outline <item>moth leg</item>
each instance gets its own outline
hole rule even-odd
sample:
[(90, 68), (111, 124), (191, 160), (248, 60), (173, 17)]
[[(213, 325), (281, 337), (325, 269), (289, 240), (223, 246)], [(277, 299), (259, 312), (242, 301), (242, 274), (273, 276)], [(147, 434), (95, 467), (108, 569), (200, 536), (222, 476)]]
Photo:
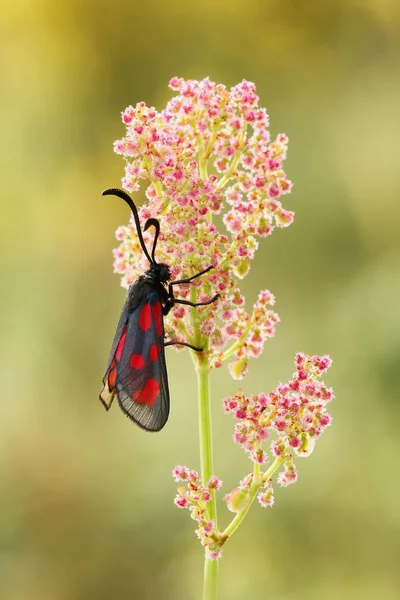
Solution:
[(176, 299), (174, 296), (173, 287), (175, 285), (182, 284), (186, 284), (208, 272), (215, 267), (212, 265), (200, 272), (190, 277), (174, 281), (169, 283), (168, 288), (168, 298), (165, 303), (163, 307), (163, 315), (166, 316), (171, 310), (175, 303), (183, 304), (194, 307), (208, 305), (216, 301), (221, 295), (217, 294), (209, 300), (204, 302), (195, 303), (185, 300)]
[(220, 294), (218, 292), (214, 297), (207, 301), (195, 303), (193, 303), (189, 301), (181, 299), (175, 299), (174, 297), (174, 303), (176, 303), (188, 305), (194, 307), (203, 306), (208, 305), (213, 303), (220, 298)]
[(203, 306), (211, 304), (217, 300), (220, 296), (220, 294), (216, 294), (214, 297), (207, 301), (197, 303), (193, 303), (190, 301), (181, 299), (177, 299), (172, 295), (165, 303), (162, 310), (164, 317), (168, 314), (174, 305), (175, 304), (182, 304), (194, 307)]
[(169, 283), (169, 294), (173, 296), (173, 287), (174, 285), (190, 283), (193, 280), (201, 276), (209, 271), (215, 267), (212, 265), (210, 266), (204, 270), (190, 277), (174, 281)]
[(203, 351), (203, 348), (196, 347), (188, 343), (180, 342), (170, 341), (164, 343), (164, 347), (166, 346), (179, 345), (187, 347), (195, 351), (199, 352)]
[(172, 295), (172, 298), (168, 298), (165, 302), (166, 303), (162, 306), (162, 310), (163, 316), (169, 315), (168, 314), (174, 305), (175, 301), (174, 297)]

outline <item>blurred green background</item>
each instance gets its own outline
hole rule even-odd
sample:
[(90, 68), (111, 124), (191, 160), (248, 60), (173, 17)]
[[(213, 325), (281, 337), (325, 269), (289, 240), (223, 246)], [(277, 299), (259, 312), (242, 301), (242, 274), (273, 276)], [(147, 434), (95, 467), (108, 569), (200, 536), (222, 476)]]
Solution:
[[(0, 432), (0, 599), (7, 600), (200, 599), (203, 557), (188, 513), (175, 509), (171, 468), (179, 462), (198, 469), (195, 378), (187, 352), (167, 354), (173, 408), (168, 426), (158, 435), (145, 434), (126, 419), (116, 406), (107, 415), (97, 397), (124, 294), (111, 270), (115, 228), (127, 222), (129, 213), (123, 204), (100, 197), (103, 188), (119, 184), (124, 162), (112, 153), (112, 142), (124, 135), (119, 111), (142, 100), (161, 109), (172, 94), (166, 84), (173, 75), (196, 79), (207, 76), (230, 87), (245, 78), (256, 83), (261, 103), (270, 113), (272, 135), (284, 130), (290, 139), (286, 171), (296, 186), (284, 206), (297, 212), (294, 225), (264, 241), (243, 288), (250, 307), (262, 285), (275, 293), (282, 323), (260, 359), (253, 361), (243, 387), (246, 393), (269, 391), (292, 375), (294, 351), (331, 354), (335, 363), (325, 379), (338, 396), (330, 408), (335, 420), (308, 460), (298, 461), (299, 479), (295, 486), (277, 490), (274, 509), (255, 507), (225, 549), (221, 565), (220, 600), (287, 600), (400, 598), (399, 424), (400, 296), (399, 173), (400, 11), (398, 0), (271, 1), (267, 0), (160, 1), (64, 2), (14, 0), (2, 8), (1, 41), (2, 123), (1, 316), (2, 406)], [(232, 419), (222, 413), (220, 398), (236, 391), (238, 385), (222, 370), (212, 377), (216, 470), (228, 492), (251, 467), (231, 438)], [(221, 525), (229, 516), (222, 506)]]

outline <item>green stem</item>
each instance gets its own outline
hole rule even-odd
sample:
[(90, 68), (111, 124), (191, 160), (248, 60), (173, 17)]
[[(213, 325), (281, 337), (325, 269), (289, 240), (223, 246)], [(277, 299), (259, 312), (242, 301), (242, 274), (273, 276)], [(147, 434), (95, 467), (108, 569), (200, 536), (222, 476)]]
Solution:
[(254, 323), (254, 319), (252, 318), (249, 322), (240, 338), (229, 348), (224, 352), (222, 356), (222, 360), (225, 360), (231, 356), (237, 349), (241, 347), (244, 341), (248, 335)]
[(281, 456), (275, 459), (274, 463), (270, 467), (264, 475), (260, 479), (260, 465), (255, 463), (253, 473), (254, 477), (252, 486), (250, 490), (250, 500), (247, 506), (244, 510), (237, 514), (221, 535), (229, 538), (234, 533), (241, 523), (249, 510), (262, 484), (269, 480), (273, 473), (277, 470), (284, 460)]
[(243, 143), (246, 137), (247, 127), (244, 127), (241, 134), (239, 141), (239, 145), (232, 160), (228, 170), (222, 178), (218, 182), (217, 186), (222, 189), (233, 176), (236, 168), (242, 156), (244, 149)]
[[(211, 415), (210, 404), (209, 375), (209, 367), (207, 357), (199, 356), (197, 371), (198, 381), (199, 420), (200, 447), (201, 475), (203, 485), (206, 485), (208, 481), (214, 473), (212, 443)], [(216, 511), (215, 492), (212, 492), (212, 499), (209, 505), (209, 515), (210, 519), (216, 519)]]
[(239, 339), (230, 347), (222, 354), (221, 360), (223, 361), (230, 357), (233, 354), (242, 346), (255, 322), (254, 309), (252, 316)]
[[(202, 482), (205, 486), (214, 473), (210, 397), (210, 370), (208, 354), (209, 340), (201, 335), (200, 328), (200, 317), (198, 311), (194, 308), (191, 313), (194, 336), (197, 344), (204, 349), (201, 353), (191, 352), (196, 367), (198, 386), (199, 432), (200, 450), (200, 464)], [(205, 554), (203, 590), (203, 600), (216, 600), (218, 583), (218, 560), (210, 560)], [(199, 162), (199, 176), (204, 180), (208, 179), (207, 163), (216, 134), (216, 128), (204, 153)], [(211, 490), (211, 499), (208, 505), (207, 515), (209, 519), (214, 521), (217, 530), (217, 511), (215, 490)], [(191, 291), (191, 301), (195, 304), (197, 295), (196, 289), (194, 286)], [(212, 220), (211, 213), (208, 220)]]
[(218, 569), (219, 560), (210, 560), (206, 558), (204, 568), (204, 579), (203, 596), (203, 600), (216, 600), (217, 596)]
[(153, 180), (152, 182), (156, 193), (159, 198), (162, 198), (164, 194), (162, 185), (160, 184), (162, 183)]
[(206, 180), (208, 177), (208, 171), (207, 167), (208, 165), (207, 160), (203, 158), (200, 162), (199, 165), (199, 171), (200, 177), (204, 180)]
[[(205, 485), (214, 473), (212, 442), (210, 395), (209, 376), (210, 371), (206, 349), (204, 348), (205, 351), (197, 355), (198, 398), (199, 414), (200, 459), (201, 461), (201, 476), (203, 485)], [(216, 600), (218, 577), (218, 561), (209, 559), (205, 556), (204, 575), (203, 600)], [(211, 499), (208, 505), (208, 518), (215, 521), (215, 527), (217, 527), (217, 513), (215, 491), (211, 491)]]

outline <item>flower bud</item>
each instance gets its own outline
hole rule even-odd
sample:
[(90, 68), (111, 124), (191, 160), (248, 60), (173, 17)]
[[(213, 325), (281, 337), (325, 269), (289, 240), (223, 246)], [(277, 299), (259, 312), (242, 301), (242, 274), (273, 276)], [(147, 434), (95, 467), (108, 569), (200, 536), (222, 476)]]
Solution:
[(246, 276), (250, 269), (250, 261), (248, 257), (244, 258), (234, 267), (233, 271), (236, 276), (240, 278), (244, 278)]
[(300, 457), (306, 457), (310, 455), (313, 451), (315, 446), (315, 437), (311, 437), (305, 433), (302, 433), (300, 437), (301, 442), (299, 446), (293, 449), (295, 454)]
[(232, 512), (236, 513), (240, 513), (248, 507), (250, 503), (250, 493), (246, 490), (236, 488), (228, 494), (224, 498), (227, 504), (228, 509)]
[(242, 379), (247, 372), (247, 368), (248, 362), (246, 357), (243, 357), (229, 364), (229, 369), (231, 374), (234, 379)]

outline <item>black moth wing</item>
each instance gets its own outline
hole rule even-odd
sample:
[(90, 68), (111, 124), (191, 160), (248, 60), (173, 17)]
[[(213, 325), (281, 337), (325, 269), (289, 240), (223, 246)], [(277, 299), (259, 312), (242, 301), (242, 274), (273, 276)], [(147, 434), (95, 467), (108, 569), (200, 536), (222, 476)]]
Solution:
[[(151, 285), (139, 280), (132, 288), (132, 301), (128, 308), (128, 317), (125, 327), (121, 314), (121, 336), (126, 325), (126, 335), (120, 359), (116, 361), (116, 368), (115, 389), (119, 404), (123, 412), (138, 425), (148, 431), (160, 431), (168, 420), (170, 403), (168, 382), (164, 348), (164, 329), (161, 298), (159, 292)], [(118, 340), (114, 352), (121, 349)]]
[(130, 308), (132, 304), (132, 300), (134, 285), (132, 285), (129, 289), (120, 317), (118, 323), (111, 349), (107, 365), (103, 379), (103, 385), (100, 392), (99, 397), (107, 411), (110, 408), (115, 395), (115, 386), (111, 384), (111, 379), (110, 374), (115, 370), (115, 356), (117, 348), (127, 324), (129, 316)]

